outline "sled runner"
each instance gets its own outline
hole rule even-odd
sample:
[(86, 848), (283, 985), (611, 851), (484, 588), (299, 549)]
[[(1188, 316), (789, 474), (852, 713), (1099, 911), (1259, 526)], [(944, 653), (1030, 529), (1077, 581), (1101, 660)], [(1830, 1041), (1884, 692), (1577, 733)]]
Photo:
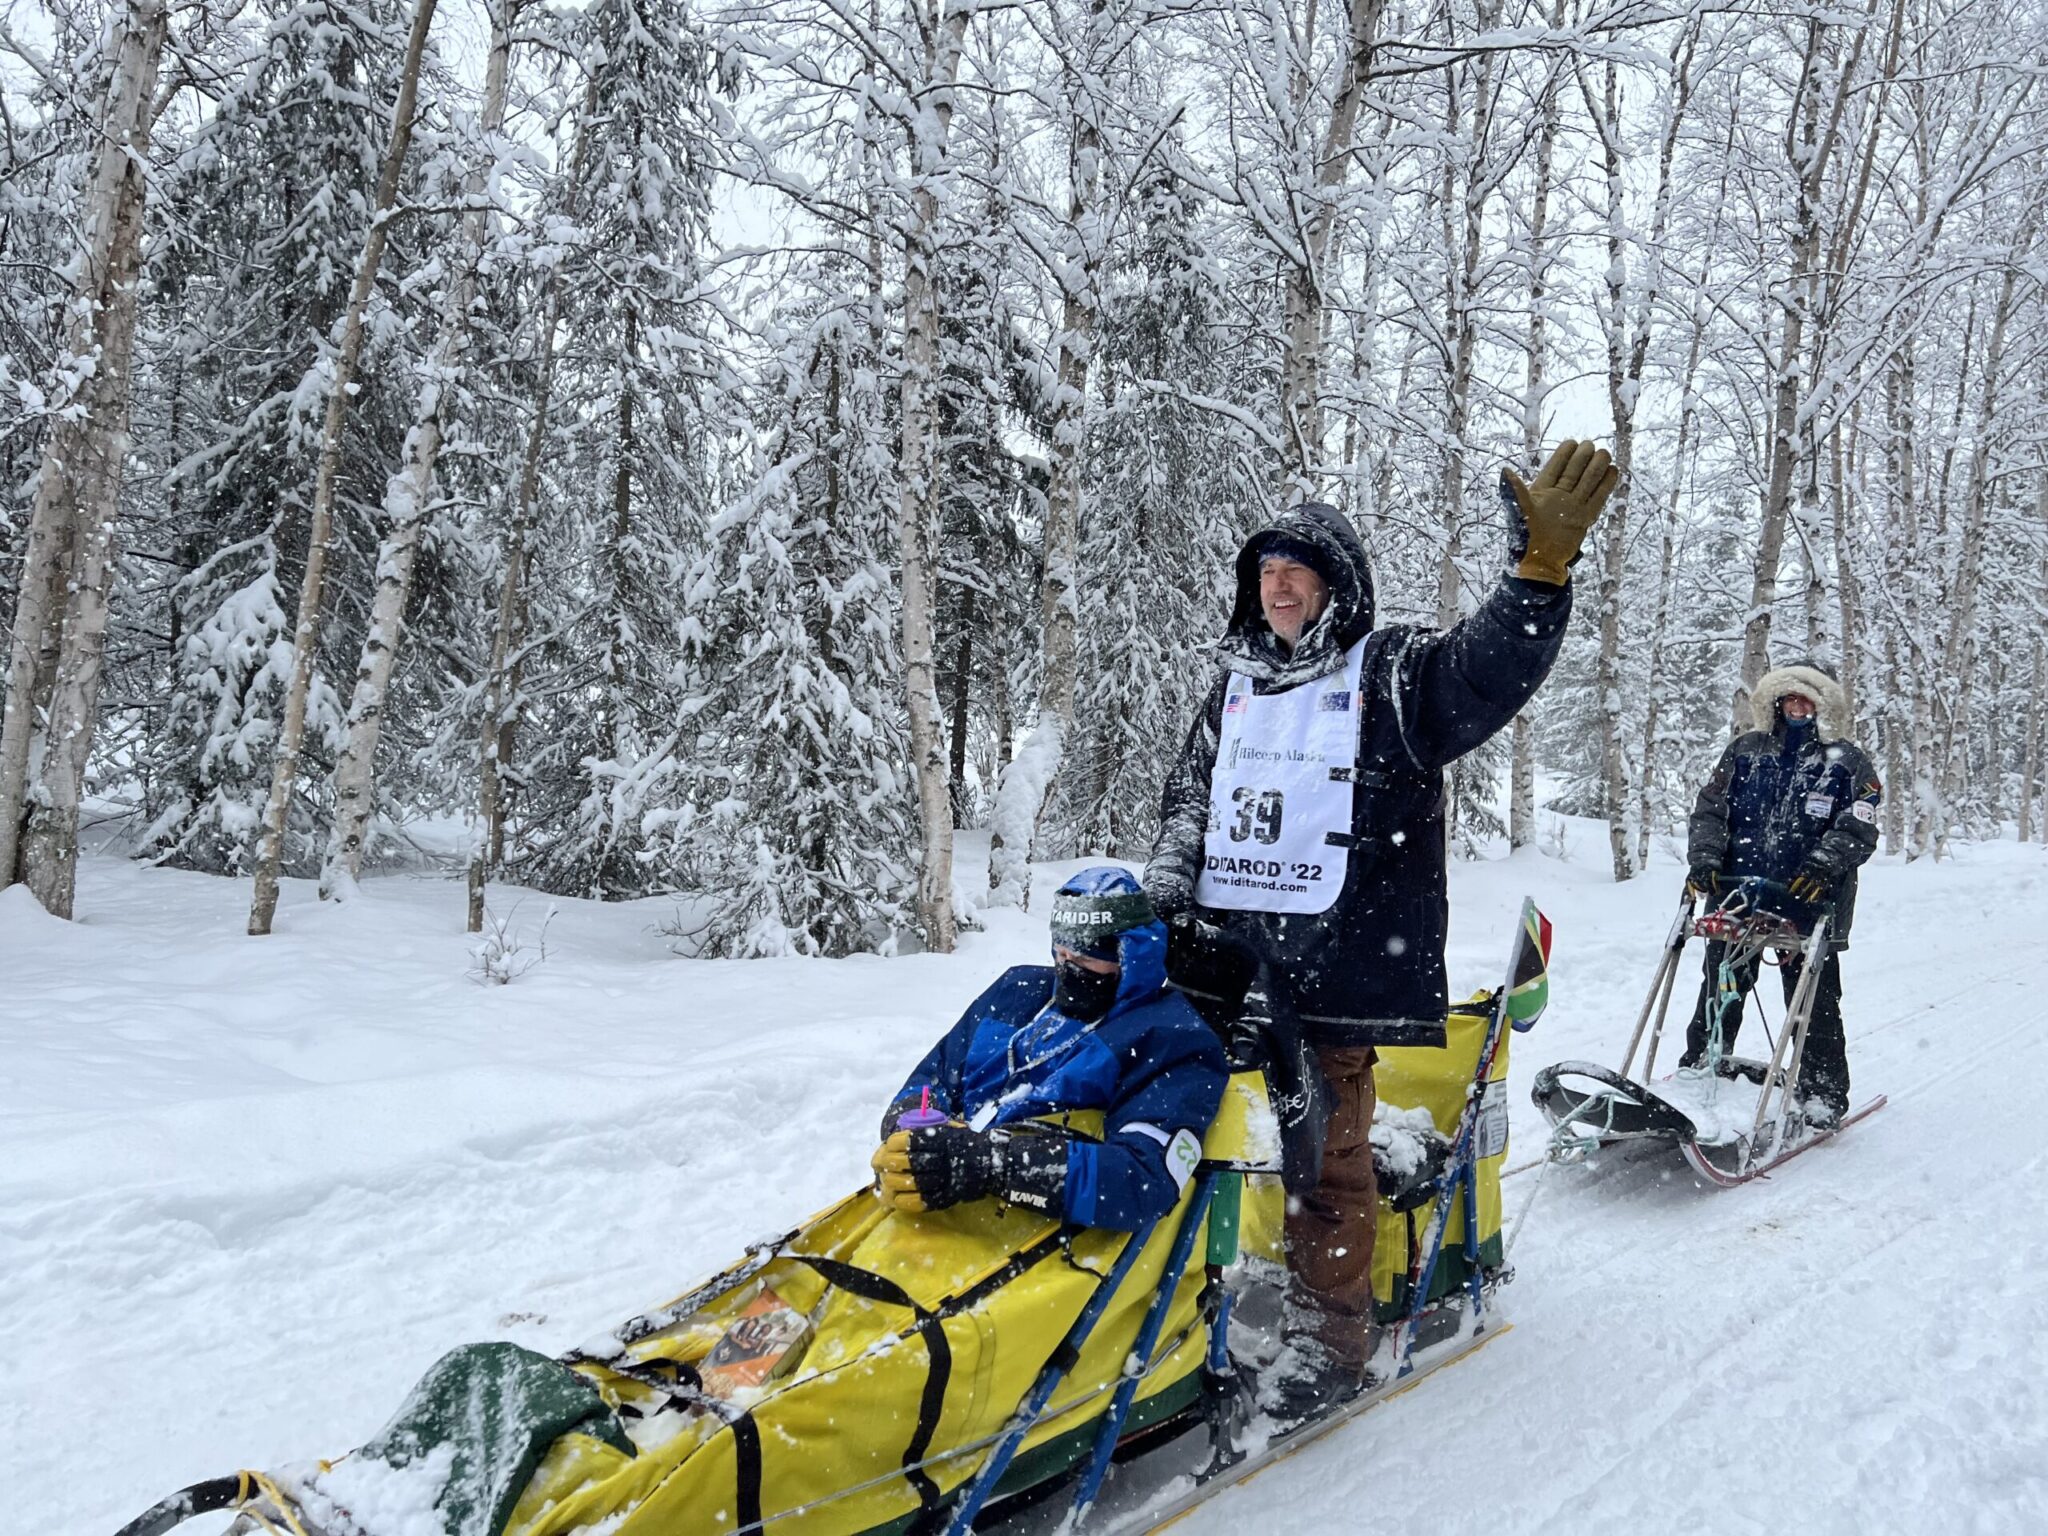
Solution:
[[(264, 1474), (242, 1472), (183, 1490), (130, 1522), (118, 1536), (160, 1536), (201, 1512), (235, 1510), (234, 1536), (283, 1531), (296, 1536), (744, 1536), (961, 1536), (1062, 1507), (1081, 1529), (1143, 1529), (1163, 1493), (1184, 1503), (1251, 1473), (1322, 1422), (1266, 1442), (1229, 1343), (1234, 1302), (1282, 1257), (1276, 1128), (1259, 1071), (1236, 1071), (1178, 1205), (1137, 1233), (1074, 1227), (988, 1199), (916, 1215), (892, 1210), (863, 1188), (688, 1293), (555, 1360), (504, 1342), (462, 1346), (436, 1362), (381, 1433), (348, 1456)], [(1383, 1051), (1378, 1081), (1383, 1102), (1405, 1106), (1402, 1131), (1444, 1143), (1440, 1165), (1423, 1158), (1382, 1204), (1374, 1289), (1393, 1338), (1390, 1382), (1344, 1409), (1347, 1417), (1501, 1329), (1492, 1294), (1502, 1279), (1499, 1172), (1506, 1153), (1506, 1033), (1531, 1024), (1545, 1001), (1549, 925), (1527, 905), (1507, 984), (1449, 1016), (1447, 1048)], [(1119, 1475), (1114, 1504), (1092, 1519), (1114, 1463), (1143, 1453), (1162, 1480)], [(1061, 1118), (1065, 1135), (1099, 1132), (1077, 1112)], [(1435, 1130), (1408, 1128), (1419, 1112)]]
[[(1712, 908), (1696, 912), (1690, 893), (1681, 901), (1619, 1070), (1586, 1061), (1563, 1061), (1538, 1072), (1531, 1096), (1554, 1128), (1549, 1157), (1561, 1161), (1582, 1159), (1603, 1148), (1641, 1142), (1671, 1144), (1708, 1182), (1727, 1187), (1756, 1178), (1883, 1106), (1881, 1096), (1830, 1122), (1810, 1123), (1796, 1092), (1818, 981), (1830, 949), (1829, 915), (1805, 911), (1779, 883), (1748, 877), (1730, 888)], [(1656, 1061), (1683, 952), (1693, 937), (1724, 944), (1720, 1002), (1710, 1014), (1709, 1048), (1703, 1063), (1656, 1078)], [(1796, 957), (1806, 962), (1767, 1061), (1721, 1053), (1719, 1010), (1734, 993), (1736, 972), (1761, 963), (1782, 964)], [(1631, 1075), (1640, 1048), (1644, 1060), (1640, 1077)]]

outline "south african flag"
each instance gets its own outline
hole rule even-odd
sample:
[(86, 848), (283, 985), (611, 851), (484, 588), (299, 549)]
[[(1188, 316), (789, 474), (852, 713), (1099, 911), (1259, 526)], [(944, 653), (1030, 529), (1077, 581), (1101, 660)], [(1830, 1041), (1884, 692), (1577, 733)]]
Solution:
[(1511, 959), (1505, 1009), (1515, 1031), (1525, 1031), (1531, 1028), (1546, 1008), (1548, 999), (1548, 963), (1552, 941), (1552, 925), (1529, 898), (1524, 899), (1520, 925)]

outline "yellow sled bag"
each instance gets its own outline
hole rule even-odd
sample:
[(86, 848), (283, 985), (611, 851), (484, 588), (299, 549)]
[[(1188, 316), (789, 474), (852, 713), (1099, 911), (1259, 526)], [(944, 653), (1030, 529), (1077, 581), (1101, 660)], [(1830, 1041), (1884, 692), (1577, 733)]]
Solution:
[[(1126, 1233), (1074, 1228), (988, 1200), (919, 1215), (893, 1212), (863, 1189), (679, 1300), (556, 1362), (506, 1344), (471, 1345), (437, 1362), (384, 1433), (358, 1453), (284, 1486), (292, 1501), (318, 1527), (379, 1529), (365, 1514), (431, 1498), (436, 1527), (454, 1536), (564, 1536), (598, 1527), (609, 1536), (709, 1536), (768, 1528), (780, 1536), (872, 1536), (905, 1531), (974, 1476), (1092, 1297), (1111, 1286), (1100, 1312), (996, 1488), (997, 1496), (1062, 1472), (1086, 1454), (1157, 1296), (1178, 1238), (1186, 1249), (1120, 1435), (1127, 1439), (1194, 1406), (1208, 1339), (1199, 1301), (1217, 1266), (1233, 1258), (1240, 1204), (1214, 1192), (1269, 1162), (1277, 1146), (1261, 1076), (1236, 1076), (1205, 1142), (1203, 1171), (1123, 1266)], [(1071, 1115), (1059, 1127), (1069, 1134), (1099, 1134), (1098, 1117)], [(1184, 1232), (1198, 1192), (1203, 1192), (1198, 1226)]]
[[(1381, 1049), (1375, 1069), (1376, 1093), (1382, 1106), (1427, 1111), (1438, 1133), (1454, 1135), (1491, 1023), (1483, 1006), (1490, 996), (1482, 992), (1448, 1015), (1446, 1048), (1402, 1047)], [(1475, 1194), (1478, 1268), (1483, 1272), (1497, 1270), (1503, 1262), (1501, 1173), (1508, 1147), (1507, 1073), (1511, 1034), (1502, 1033), (1483, 1098), (1476, 1133)], [(1434, 1200), (1403, 1213), (1382, 1201), (1374, 1250), (1373, 1283), (1377, 1317), (1385, 1323), (1407, 1310), (1409, 1275), (1435, 1209)], [(1433, 1302), (1473, 1282), (1473, 1264), (1467, 1253), (1465, 1210), (1462, 1201), (1453, 1203), (1427, 1300)]]
[[(298, 1536), (901, 1536), (943, 1507), (956, 1524), (990, 1501), (1054, 1477), (1086, 1460), (1077, 1502), (1091, 1498), (1111, 1452), (1158, 1428), (1190, 1423), (1190, 1409), (1216, 1414), (1231, 1370), (1225, 1344), (1232, 1289), (1223, 1278), (1241, 1252), (1280, 1258), (1284, 1203), (1278, 1176), (1278, 1129), (1258, 1073), (1231, 1078), (1201, 1161), (1172, 1213), (1138, 1235), (1068, 1226), (986, 1199), (931, 1213), (895, 1213), (864, 1188), (672, 1303), (557, 1361), (504, 1342), (458, 1348), (431, 1368), (384, 1432), (337, 1462), (268, 1478), (251, 1472), (198, 1484), (160, 1503), (120, 1535), (155, 1536), (214, 1508), (243, 1511), (234, 1531), (287, 1530)], [(1407, 1214), (1382, 1209), (1374, 1286), (1383, 1314), (1403, 1307), (1410, 1274), (1430, 1273), (1430, 1298), (1467, 1286), (1499, 1263), (1505, 1021), (1537, 979), (1503, 994), (1498, 1017), (1477, 1009), (1450, 1015), (1448, 1048), (1383, 1051), (1377, 1075), (1382, 1102), (1426, 1113), (1438, 1131), (1470, 1146), (1476, 1161), (1453, 1163), (1447, 1211), (1428, 1200)], [(1479, 1115), (1460, 1127), (1490, 1034), (1498, 1041)], [(1100, 1125), (1078, 1114), (1058, 1128), (1098, 1136)]]

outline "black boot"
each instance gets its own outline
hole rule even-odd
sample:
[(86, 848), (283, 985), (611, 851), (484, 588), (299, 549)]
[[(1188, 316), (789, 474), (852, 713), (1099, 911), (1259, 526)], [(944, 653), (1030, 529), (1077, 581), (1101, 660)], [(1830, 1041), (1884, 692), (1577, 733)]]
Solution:
[[(1281, 1434), (1337, 1411), (1379, 1383), (1369, 1361), (1357, 1363), (1339, 1358), (1310, 1333), (1292, 1336), (1272, 1365), (1260, 1374), (1256, 1403)], [(1367, 1342), (1377, 1347), (1380, 1330), (1375, 1326)]]

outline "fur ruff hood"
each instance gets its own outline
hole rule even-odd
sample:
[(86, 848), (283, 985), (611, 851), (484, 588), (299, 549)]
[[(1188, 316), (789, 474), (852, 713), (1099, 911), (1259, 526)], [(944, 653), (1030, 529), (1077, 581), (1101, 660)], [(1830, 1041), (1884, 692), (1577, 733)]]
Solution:
[(1817, 706), (1818, 735), (1824, 740), (1843, 740), (1849, 728), (1845, 695), (1835, 677), (1817, 661), (1805, 659), (1767, 670), (1751, 692), (1750, 709), (1755, 730), (1774, 733), (1778, 722), (1778, 703), (1788, 694), (1797, 693), (1812, 698)]

